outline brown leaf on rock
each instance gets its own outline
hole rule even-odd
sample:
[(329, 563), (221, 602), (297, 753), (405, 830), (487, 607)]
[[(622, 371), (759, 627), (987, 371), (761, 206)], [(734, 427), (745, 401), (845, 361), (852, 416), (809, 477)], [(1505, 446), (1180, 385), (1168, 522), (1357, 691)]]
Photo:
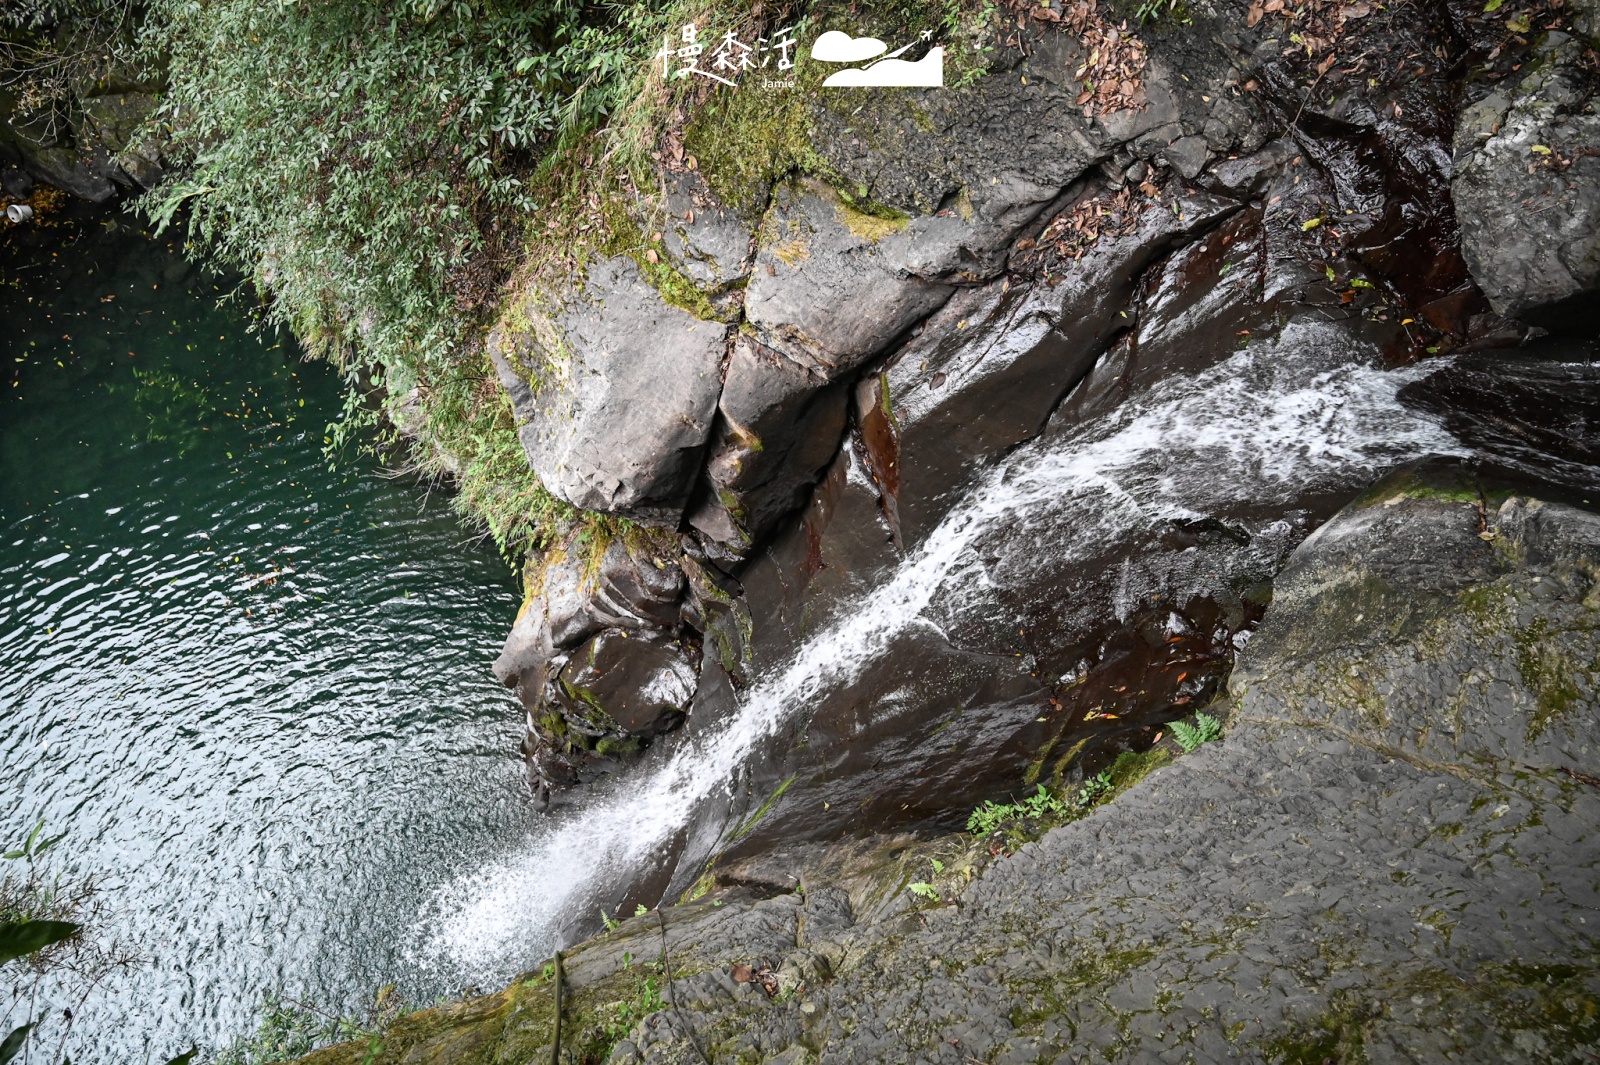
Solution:
[(732, 966), (731, 973), (733, 979), (739, 983), (753, 983), (756, 979), (756, 975), (753, 969), (749, 966), (743, 963), (737, 963)]
[[(1078, 36), (1080, 48), (1068, 65), (1074, 80), (1082, 83), (1075, 104), (1083, 108), (1086, 117), (1143, 106), (1142, 78), (1147, 56), (1145, 45), (1126, 23), (1113, 23), (1100, 9), (1096, 0), (1082, 0), (1064, 7), (1058, 14), (1049, 7), (1024, 0), (1008, 0), (1008, 6), (1021, 17), (1028, 12), (1038, 20), (1055, 23)], [(1049, 10), (1049, 15), (1037, 14)]]

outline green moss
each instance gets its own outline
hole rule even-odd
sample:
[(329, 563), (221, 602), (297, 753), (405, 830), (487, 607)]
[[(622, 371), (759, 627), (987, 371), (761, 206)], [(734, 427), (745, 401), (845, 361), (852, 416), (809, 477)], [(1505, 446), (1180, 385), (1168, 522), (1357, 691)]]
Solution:
[(1365, 1045), (1365, 1027), (1375, 1014), (1355, 1005), (1332, 1009), (1327, 1013), (1294, 1028), (1290, 1032), (1263, 1044), (1262, 1049), (1271, 1065), (1364, 1065), (1368, 1060)]
[(843, 224), (856, 236), (874, 243), (905, 228), (910, 218), (902, 212), (877, 206), (874, 210), (861, 210), (841, 197), (835, 205), (837, 214)]
[(1125, 975), (1156, 957), (1158, 951), (1144, 947), (1129, 948), (1103, 941), (1097, 946), (1087, 946), (1047, 978), (1035, 979), (1023, 978), (1007, 984), (1007, 989), (1026, 1003), (1013, 1009), (1009, 1018), (1013, 1026), (1024, 1032), (1038, 1027), (1044, 1022), (1070, 1013), (1071, 1007), (1089, 994), (1107, 987)]
[(716, 881), (715, 874), (708, 869), (688, 888), (683, 892), (678, 901), (679, 906), (702, 899), (715, 885)]
[(1407, 470), (1380, 481), (1357, 499), (1355, 506), (1394, 505), (1407, 500), (1428, 500), (1447, 503), (1477, 503), (1483, 498), (1476, 484), (1464, 473), (1456, 474), (1452, 471), (1427, 471)]
[(1174, 756), (1170, 749), (1163, 747), (1154, 747), (1144, 752), (1122, 751), (1109, 769), (1112, 788), (1106, 802), (1139, 783), (1154, 770), (1171, 762)]
[(797, 778), (792, 775), (780, 784), (758, 809), (730, 836), (730, 842), (738, 840), (751, 831), (770, 811), (782, 797)]
[(1494, 630), (1503, 626), (1507, 620), (1506, 609), (1510, 593), (1503, 587), (1491, 584), (1470, 587), (1459, 594), (1458, 599), (1461, 611), (1475, 621), (1481, 630)]
[(1534, 623), (1518, 632), (1515, 638), (1515, 652), (1518, 669), (1524, 683), (1535, 694), (1536, 706), (1527, 726), (1527, 738), (1530, 743), (1537, 740), (1554, 720), (1570, 711), (1581, 697), (1575, 680), (1576, 667), (1556, 643), (1555, 636), (1545, 619), (1539, 617)]
[(810, 251), (803, 237), (795, 237), (780, 242), (773, 246), (773, 252), (774, 256), (791, 268), (795, 268), (810, 257)]
[(793, 175), (822, 173), (830, 169), (816, 149), (807, 104), (820, 91), (821, 71), (812, 69), (816, 64), (800, 64), (796, 88), (730, 92), (715, 94), (701, 106), (685, 130), (685, 148), (698, 159), (701, 173), (714, 193), (728, 206), (751, 222), (765, 211), (770, 190), (778, 182)]
[(669, 305), (686, 311), (702, 321), (726, 323), (737, 317), (736, 312), (718, 309), (712, 302), (711, 295), (670, 262), (662, 249), (649, 239), (629, 214), (633, 195), (613, 182), (605, 184), (599, 194), (604, 198), (603, 213), (607, 234), (595, 247), (602, 254), (608, 256), (625, 255), (635, 263), (643, 277)]
[(643, 750), (643, 742), (637, 737), (627, 737), (608, 736), (600, 738), (593, 748), (597, 754), (610, 757), (616, 757), (636, 754)]

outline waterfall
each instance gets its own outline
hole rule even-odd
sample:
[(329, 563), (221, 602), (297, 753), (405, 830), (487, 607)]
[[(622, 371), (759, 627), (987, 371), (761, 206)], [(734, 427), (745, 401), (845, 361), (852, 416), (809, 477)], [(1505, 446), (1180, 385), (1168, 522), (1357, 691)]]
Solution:
[(1317, 483), (1353, 491), (1394, 465), (1427, 454), (1463, 454), (1461, 446), (1434, 421), (1399, 404), (1397, 391), (1441, 364), (1387, 372), (1352, 360), (1349, 349), (1333, 350), (1324, 331), (1291, 323), (1275, 344), (1256, 344), (1193, 376), (1166, 378), (1095, 423), (1044, 435), (984, 472), (952, 511), (876, 588), (836, 615), (840, 620), (805, 641), (785, 666), (759, 678), (740, 698), (737, 714), (649, 771), (552, 820), (517, 854), (442, 887), (416, 925), (421, 959), (487, 980), (513, 972), (552, 949), (555, 930), (585, 899), (589, 886), (626, 879), (685, 826), (699, 805), (731, 791), (749, 755), (793, 715), (835, 686), (847, 684), (906, 627), (917, 625), (936, 592), (980, 577), (974, 547), (1004, 526), (1024, 526), (1073, 502), (1071, 536), (1057, 538), (1064, 555), (1106, 533), (1213, 513), (1227, 502), (1289, 502)]

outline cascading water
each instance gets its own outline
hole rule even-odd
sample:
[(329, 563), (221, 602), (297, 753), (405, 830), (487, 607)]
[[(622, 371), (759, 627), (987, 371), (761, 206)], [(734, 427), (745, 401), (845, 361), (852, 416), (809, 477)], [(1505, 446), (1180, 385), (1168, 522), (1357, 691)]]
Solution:
[[(912, 627), (935, 625), (927, 609), (936, 596), (977, 594), (986, 578), (975, 549), (995, 534), (1045, 533), (1054, 551), (1070, 560), (1081, 548), (1168, 520), (1202, 517), (1240, 502), (1280, 508), (1312, 488), (1352, 492), (1392, 465), (1428, 454), (1462, 454), (1461, 446), (1434, 421), (1399, 404), (1395, 393), (1427, 370), (1383, 371), (1353, 360), (1315, 330), (1290, 324), (1275, 345), (1257, 345), (1190, 377), (1169, 377), (1099, 422), (1044, 436), (987, 471), (928, 537), (872, 593), (835, 615), (839, 620), (803, 643), (785, 666), (760, 678), (741, 696), (736, 714), (676, 751), (641, 779), (619, 781), (580, 809), (556, 816), (514, 856), (443, 887), (419, 921), (416, 932), (425, 959), (490, 981), (532, 961), (554, 945), (558, 929), (599, 891), (636, 878), (640, 869), (658, 864), (669, 845), (709, 803), (733, 800), (746, 762), (785, 722), (829, 691), (848, 684), (900, 634)], [(710, 855), (691, 851), (679, 861), (698, 863)]]

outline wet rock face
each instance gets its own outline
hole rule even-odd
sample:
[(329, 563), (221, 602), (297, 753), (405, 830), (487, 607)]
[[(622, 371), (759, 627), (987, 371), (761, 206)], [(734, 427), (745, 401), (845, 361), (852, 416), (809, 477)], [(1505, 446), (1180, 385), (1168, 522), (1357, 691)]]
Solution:
[[(799, 838), (825, 838), (858, 823), (952, 822), (972, 805), (949, 799), (1090, 770), (1117, 748), (1148, 743), (1163, 724), (1213, 695), (1270, 594), (1270, 579), (1298, 540), (1390, 463), (1455, 441), (1402, 411), (1380, 368), (1407, 349), (1407, 332), (1374, 290), (1344, 280), (1371, 276), (1356, 258), (1319, 259), (1325, 245), (1304, 237), (1301, 220), (1338, 193), (1324, 171), (1274, 145), (1227, 177), (1255, 191), (1254, 201), (1198, 192), (1158, 198), (1042, 277), (1017, 277), (961, 291), (854, 390), (854, 433), (799, 520), (760, 549), (739, 575), (753, 618), (754, 674), (777, 671), (831, 631), (871, 630), (872, 616), (926, 602), (811, 702), (782, 756), (756, 774), (759, 780), (794, 782), (729, 857)], [(1115, 190), (1100, 185), (1059, 206), (1061, 219), (1107, 218)], [(1362, 454), (1326, 464), (1314, 457), (1329, 450)], [(1335, 421), (1375, 402), (1343, 429)]]
[(1137, 280), (1157, 257), (1241, 208), (1240, 202), (1202, 194), (1143, 211), (1128, 236), (1102, 238), (1057, 284), (1027, 285), (1005, 279), (980, 288), (966, 288), (920, 327), (918, 334), (857, 390), (856, 415), (865, 452), (882, 495), (892, 534), (900, 545), (918, 542), (950, 506), (950, 494), (962, 488), (977, 466), (1038, 434), (1063, 397), (1084, 379), (1100, 354), (1131, 325), (1127, 315)]
[(1592, 494), (1600, 483), (1600, 344), (1554, 339), (1533, 343), (1516, 352), (1497, 351), (1463, 356), (1401, 392), (1402, 400), (1438, 414), (1453, 434), (1494, 464), (1535, 481), (1542, 481), (1582, 496)]
[(699, 500), (689, 513), (688, 521), (714, 544), (737, 556), (751, 548), (756, 534), (773, 526), (778, 519), (801, 506), (823, 467), (831, 460), (846, 426), (848, 385), (840, 380), (830, 385), (828, 374), (803, 367), (755, 339), (741, 336), (733, 344), (719, 404), (722, 428), (707, 460)]
[(1535, 59), (1513, 83), (1504, 82), (1463, 112), (1455, 137), (1455, 174), (1451, 188), (1461, 220), (1463, 253), (1496, 312), (1560, 331), (1593, 336), (1595, 307), (1600, 304), (1600, 155), (1600, 100), (1595, 75), (1584, 58), (1585, 43), (1553, 30), (1542, 39)]
[(516, 691), (526, 711), (529, 731), (526, 748), (537, 786), (547, 798), (551, 787), (573, 785), (614, 769), (620, 760), (639, 754), (655, 737), (680, 723), (695, 689), (699, 655), (699, 636), (680, 624), (688, 582), (669, 538), (635, 531), (614, 539), (600, 551), (575, 539), (550, 553), (527, 581), (532, 590), (492, 668), (500, 681)]
[[(654, 888), (674, 890), (719, 848), (730, 861), (794, 839), (825, 839), (870, 826), (951, 826), (980, 798), (1091, 773), (1121, 750), (1140, 749), (1219, 690), (1271, 597), (1272, 579), (1299, 542), (1375, 477), (1422, 454), (1479, 452), (1531, 470), (1557, 456), (1574, 487), (1593, 469), (1580, 386), (1559, 397), (1565, 368), (1538, 369), (1504, 353), (1529, 337), (1529, 327), (1493, 310), (1463, 259), (1450, 187), (1461, 73), (1487, 61), (1500, 21), (1438, 5), (1407, 12), (1346, 4), (1293, 27), (1283, 12), (1206, 9), (1182, 33), (1151, 26), (1139, 108), (1104, 111), (1078, 104), (1076, 36), (1045, 29), (970, 93), (898, 93), (846, 124), (819, 102), (812, 119), (836, 184), (799, 177), (775, 187), (759, 218), (738, 218), (688, 175), (670, 188), (665, 254), (710, 294), (745, 283), (741, 320), (723, 342), (711, 384), (681, 391), (695, 408), (680, 464), (656, 447), (632, 483), (618, 471), (634, 445), (621, 435), (588, 437), (589, 486), (617, 478), (607, 507), (680, 526), (676, 583), (649, 622), (626, 621), (557, 564), (507, 647), (502, 675), (522, 685), (546, 782), (577, 781), (598, 770), (594, 751), (574, 749), (547, 710), (584, 735), (584, 702), (563, 691), (606, 628), (626, 631), (583, 682), (598, 687), (632, 647), (648, 663), (666, 640), (701, 671), (684, 713), (697, 737), (771, 699), (787, 707), (728, 809), (698, 814)], [(627, 263), (591, 273), (591, 295), (581, 343), (602, 350), (609, 319), (657, 322)], [(539, 413), (539, 327), (503, 333), (530, 432), (569, 432)], [(663, 711), (647, 729), (664, 759), (674, 747)], [(1522, 54), (1505, 53), (1503, 87), (1522, 85)], [(1427, 355), (1479, 352), (1429, 376)], [(982, 176), (952, 147), (981, 145)], [(709, 365), (710, 348), (671, 358)], [(1281, 43), (1305, 29), (1315, 46)]]
[(648, 738), (677, 726), (692, 700), (697, 679), (694, 664), (680, 646), (658, 637), (638, 638), (618, 629), (605, 630), (586, 641), (573, 652), (556, 681), (568, 721), (582, 721), (595, 726), (595, 738), (602, 741), (609, 733), (621, 731), (628, 739)]

